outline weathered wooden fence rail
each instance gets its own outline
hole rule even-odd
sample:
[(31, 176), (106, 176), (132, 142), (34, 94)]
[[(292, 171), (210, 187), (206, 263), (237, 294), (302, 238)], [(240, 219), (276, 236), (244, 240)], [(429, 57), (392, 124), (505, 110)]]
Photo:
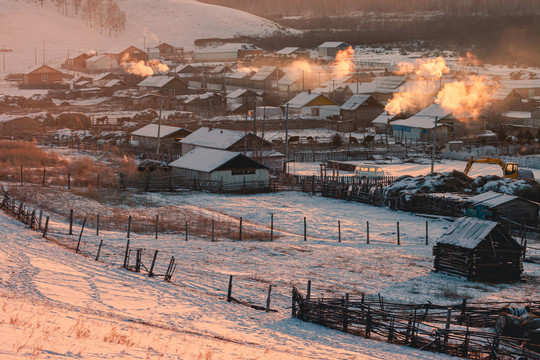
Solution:
[[(308, 295), (304, 296), (294, 287), (292, 293), (292, 316), (303, 320), (364, 337), (451, 355), (479, 359), (500, 359), (515, 358), (535, 360), (540, 359), (539, 349), (533, 347), (527, 339), (506, 337), (481, 329), (470, 330), (470, 326), (493, 326), (497, 315), (506, 303), (478, 303), (467, 305), (465, 303), (447, 306), (430, 304), (401, 304), (384, 302), (381, 298), (369, 301), (365, 298), (354, 300), (347, 295), (342, 298), (325, 299), (323, 298), (313, 299)], [(540, 301), (525, 303), (535, 309), (540, 308)], [(451, 330), (451, 325), (460, 327)]]

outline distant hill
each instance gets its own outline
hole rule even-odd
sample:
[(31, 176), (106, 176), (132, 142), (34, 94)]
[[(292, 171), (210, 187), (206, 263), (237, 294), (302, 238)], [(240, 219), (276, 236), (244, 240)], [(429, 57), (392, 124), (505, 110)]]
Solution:
[[(111, 31), (89, 20), (80, 7), (76, 13), (72, 2), (68, 0), (54, 1), (39, 1), (3, 0), (0, 15), (0, 48), (4, 47), (13, 51), (6, 54), (6, 73), (25, 70), (37, 63), (41, 65), (44, 57), (47, 64), (53, 65), (65, 60), (68, 56), (91, 50), (103, 51), (121, 49), (133, 45), (141, 48), (157, 46), (162, 41), (188, 50), (194, 48), (194, 40), (204, 38), (231, 38), (237, 35), (259, 36), (277, 31), (280, 27), (271, 21), (234, 9), (201, 3), (193, 0), (117, 0), (119, 8), (115, 15), (125, 13), (125, 24), (122, 29)], [(80, 4), (92, 3), (78, 0)], [(0, 73), (4, 72), (0, 61)], [(67, 8), (60, 5), (66, 4)]]

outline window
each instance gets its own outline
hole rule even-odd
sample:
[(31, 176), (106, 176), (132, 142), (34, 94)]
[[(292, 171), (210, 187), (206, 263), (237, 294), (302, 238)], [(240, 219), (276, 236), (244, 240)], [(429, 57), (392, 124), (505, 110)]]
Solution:
[(48, 75), (46, 74), (42, 74), (41, 77), (42, 82), (44, 82), (48, 81)]
[(320, 109), (318, 108), (312, 108), (311, 111), (311, 115), (314, 116), (319, 116), (320, 114)]

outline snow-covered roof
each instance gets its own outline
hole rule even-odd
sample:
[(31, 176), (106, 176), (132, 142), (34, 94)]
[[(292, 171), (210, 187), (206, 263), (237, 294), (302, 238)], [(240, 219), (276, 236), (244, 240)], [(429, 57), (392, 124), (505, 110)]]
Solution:
[(31, 67), (31, 68), (24, 72), (24, 74), (29, 74), (43, 67), (50, 69), (56, 72), (60, 72), (62, 71), (52, 68), (51, 66), (40, 64), (41, 65), (36, 65)]
[(204, 172), (211, 172), (231, 160), (238, 156), (245, 156), (239, 152), (233, 152), (222, 150), (203, 148), (196, 148), (169, 164), (172, 167)]
[(216, 149), (226, 149), (228, 148), (240, 140), (245, 136), (244, 132), (222, 129), (211, 129), (207, 127), (201, 127), (180, 141), (180, 143)]
[(276, 69), (276, 67), (272, 66), (262, 66), (250, 79), (250, 80), (255, 81), (263, 81), (267, 79)]
[(164, 86), (175, 78), (176, 77), (170, 76), (158, 75), (160, 76), (150, 76), (146, 78), (139, 83), (138, 82), (138, 86), (143, 87), (153, 87), (160, 88)]
[(250, 76), (252, 72), (247, 72), (239, 70), (236, 71), (227, 75), (226, 77), (230, 79), (243, 79)]
[[(391, 123), (392, 126), (404, 126), (416, 128), (429, 129), (433, 129), (435, 125), (435, 120), (436, 116), (440, 120), (446, 117), (452, 113), (445, 110), (437, 104), (434, 103), (410, 117), (406, 119), (398, 120)], [(446, 125), (438, 122), (438, 126)]]
[(242, 50), (263, 50), (252, 44), (244, 43), (227, 43), (215, 48), (211, 48), (199, 49), (194, 50), (194, 53), (211, 53), (232, 52)]
[(319, 48), (334, 48), (339, 47), (342, 45), (348, 46), (348, 44), (344, 42), (333, 42), (329, 41), (324, 43), (320, 45), (319, 44)]
[(397, 88), (399, 88), (406, 80), (408, 76), (381, 76), (374, 79), (372, 83), (376, 85), (376, 91), (381, 93), (386, 92), (390, 93), (391, 92), (395, 92)]
[(94, 81), (97, 81), (105, 78), (108, 77), (118, 78), (119, 77), (110, 72), (105, 72), (97, 75), (94, 79)]
[(389, 115), (387, 111), (385, 111), (382, 113), (371, 122), (374, 124), (381, 124), (388, 125), (390, 121), (394, 116), (390, 115)]
[(104, 87), (113, 87), (119, 85), (124, 85), (124, 82), (120, 79), (114, 79), (112, 80), (111, 80), (104, 85)]
[(256, 109), (256, 115), (260, 117), (262, 116), (265, 117), (278, 117), (283, 115), (283, 111), (280, 107), (264, 106), (257, 106)]
[(523, 89), (536, 88), (540, 88), (540, 79), (528, 79), (524, 80), (504, 80), (500, 81), (500, 84), (505, 87), (511, 89)]
[(349, 110), (347, 111), (355, 110), (369, 99), (370, 95), (360, 94), (355, 94), (350, 98), (341, 106), (341, 110)]
[(95, 55), (91, 57), (86, 60), (88, 62), (93, 62), (101, 59), (105, 57), (109, 57), (108, 56), (103, 54), (101, 55)]
[(289, 55), (300, 49), (299, 47), (286, 47), (276, 52), (276, 54), (283, 55)]
[(502, 114), (503, 116), (511, 118), (524, 119), (529, 119), (533, 116), (532, 115), (530, 111), (509, 111)]
[(227, 107), (226, 112), (233, 112), (242, 107), (245, 106), (244, 104), (240, 103), (233, 103)]
[(499, 224), (495, 221), (484, 220), (472, 217), (462, 217), (454, 222), (450, 228), (446, 230), (444, 234), (439, 239), (438, 243), (448, 244), (470, 249), (474, 248), (489, 235), (489, 233)]
[(497, 100), (502, 101), (506, 99), (510, 94), (510, 93), (514, 90), (510, 88), (501, 87), (497, 88), (497, 90), (490, 95), (490, 99), (493, 100)]
[(291, 107), (296, 108), (300, 108), (305, 106), (314, 100), (321, 96), (325, 97), (325, 96), (319, 93), (311, 92), (301, 92), (293, 98), (287, 103)]
[[(131, 133), (133, 135), (145, 137), (157, 138), (158, 134), (158, 124), (149, 124)], [(185, 129), (171, 126), (162, 125), (160, 127), (160, 138), (162, 138), (172, 134), (177, 131)]]
[[(243, 95), (248, 92), (252, 92), (250, 90), (239, 88), (226, 95), (227, 98), (234, 99), (241, 97)], [(256, 94), (254, 93), (253, 93), (254, 95)]]
[(500, 205), (518, 198), (517, 196), (509, 195), (490, 191), (488, 192), (474, 196), (468, 199), (471, 202), (475, 205), (483, 205), (490, 208)]

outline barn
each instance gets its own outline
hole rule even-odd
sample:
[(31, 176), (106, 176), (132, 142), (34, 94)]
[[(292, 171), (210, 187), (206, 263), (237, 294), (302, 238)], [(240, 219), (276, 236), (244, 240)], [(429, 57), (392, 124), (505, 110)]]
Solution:
[(209, 181), (219, 183), (219, 189), (225, 192), (248, 191), (263, 191), (268, 190), (270, 180), (268, 168), (262, 164), (246, 156), (239, 152), (235, 152), (205, 148), (196, 148), (185, 155), (169, 164), (174, 174), (179, 175), (191, 180), (198, 181)]
[(435, 272), (444, 272), (464, 276), (469, 280), (480, 281), (506, 281), (519, 280), (522, 269), (522, 248), (498, 222), (469, 217), (462, 217), (454, 222), (452, 226), (440, 237), (433, 249)]

